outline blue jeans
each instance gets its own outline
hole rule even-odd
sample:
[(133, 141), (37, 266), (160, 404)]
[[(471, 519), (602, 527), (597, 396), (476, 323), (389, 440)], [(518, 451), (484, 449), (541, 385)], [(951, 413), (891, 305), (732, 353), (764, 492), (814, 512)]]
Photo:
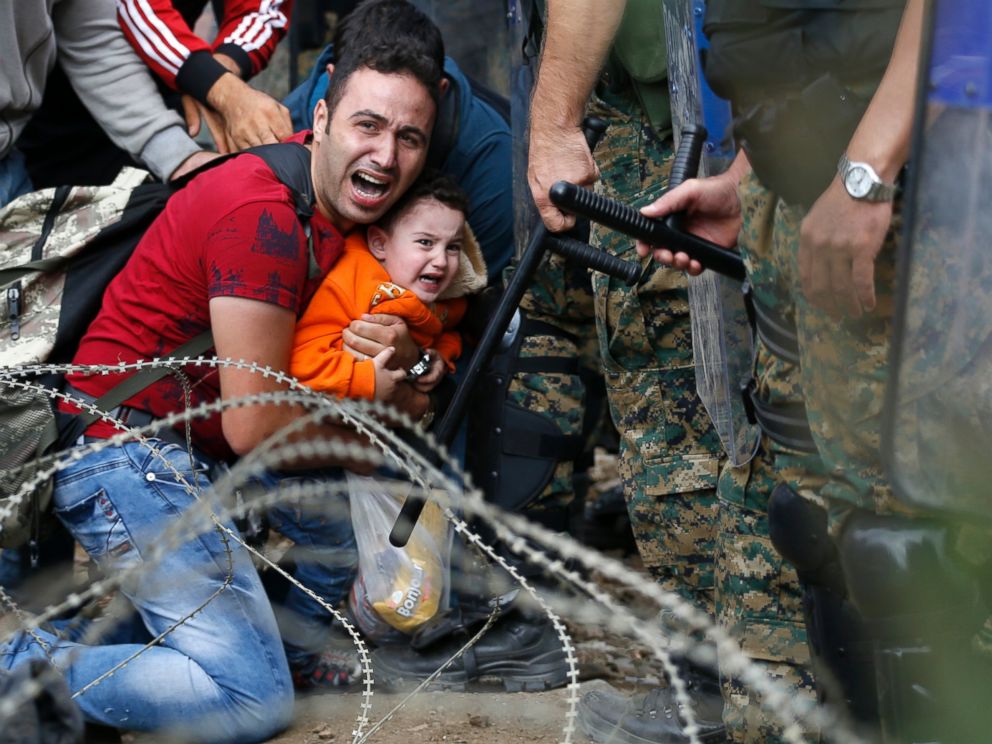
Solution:
[(4, 158), (0, 159), (0, 207), (4, 206), (17, 197), (31, 191), (32, 185), (28, 174), (24, 157), (17, 149), (12, 149)]
[[(258, 576), (247, 553), (234, 543), (228, 552), (219, 532), (208, 525), (121, 587), (153, 636), (182, 621), (160, 644), (145, 651), (76, 699), (88, 720), (115, 727), (141, 731), (166, 729), (178, 732), (182, 740), (251, 742), (267, 739), (288, 725), (292, 715), (293, 689), (276, 622)], [(144, 564), (146, 554), (160, 544), (164, 532), (197, 501), (146, 446), (134, 441), (85, 456), (57, 475), (54, 496), (55, 512), (75, 538), (107, 573)], [(141, 649), (140, 645), (125, 643), (90, 645), (61, 641), (41, 630), (37, 634), (55, 647), (54, 656), (74, 692)], [(28, 634), (21, 632), (0, 647), (0, 668), (10, 669), (32, 658), (45, 658), (44, 652)], [(193, 473), (188, 453), (177, 445), (163, 445), (159, 451), (186, 480), (201, 485), (201, 498), (212, 498), (202, 462)], [(207, 602), (229, 576), (232, 583)]]
[[(333, 493), (300, 505), (286, 504), (270, 509), (267, 516), (271, 527), (295, 543), (285, 557), (292, 559), (296, 566), (291, 575), (333, 607), (337, 607), (347, 595), (357, 574), (358, 558), (347, 494)], [(318, 603), (295, 586), (290, 586), (285, 598), (276, 608), (288, 662), (294, 667), (305, 667), (326, 644), (333, 616)], [(258, 480), (268, 489), (279, 486), (286, 487), (295, 482), (308, 483), (326, 482), (345, 477), (339, 469), (302, 474), (271, 473)]]

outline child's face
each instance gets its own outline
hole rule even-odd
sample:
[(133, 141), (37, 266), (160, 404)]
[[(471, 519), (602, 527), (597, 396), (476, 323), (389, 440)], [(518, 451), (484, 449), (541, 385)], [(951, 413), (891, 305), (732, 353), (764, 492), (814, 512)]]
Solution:
[(369, 248), (373, 255), (380, 261), (394, 283), (411, 291), (425, 303), (432, 303), (450, 284), (457, 272), (463, 243), (464, 214), (434, 199), (425, 199), (416, 202), (395, 220), (388, 232), (374, 226), (369, 228)]

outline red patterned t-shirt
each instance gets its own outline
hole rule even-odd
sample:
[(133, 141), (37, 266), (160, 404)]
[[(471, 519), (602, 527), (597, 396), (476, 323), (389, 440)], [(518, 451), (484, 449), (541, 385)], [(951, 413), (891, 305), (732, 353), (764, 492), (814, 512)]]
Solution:
[[(101, 310), (84, 337), (73, 361), (77, 364), (114, 364), (164, 356), (209, 328), (209, 299), (221, 296), (234, 296), (258, 300), (301, 313), (321, 279), (308, 280), (307, 242), (288, 188), (282, 184), (260, 158), (247, 153), (203, 173), (171, 197), (162, 214), (154, 221), (127, 264), (106, 289)], [(126, 404), (159, 416), (186, 409), (184, 385), (171, 374), (130, 399)], [(343, 250), (343, 237), (319, 212), (310, 219), (316, 258), (322, 274), (327, 272)], [(222, 434), (219, 415), (193, 422), (194, 442), (207, 454), (225, 458), (231, 454)], [(216, 400), (220, 394), (217, 370), (192, 366), (187, 367), (192, 406)], [(98, 398), (124, 378), (120, 375), (70, 376), (73, 387)], [(86, 434), (104, 438), (116, 432), (109, 424), (97, 422)], [(294, 135), (293, 141), (303, 141), (303, 135)]]

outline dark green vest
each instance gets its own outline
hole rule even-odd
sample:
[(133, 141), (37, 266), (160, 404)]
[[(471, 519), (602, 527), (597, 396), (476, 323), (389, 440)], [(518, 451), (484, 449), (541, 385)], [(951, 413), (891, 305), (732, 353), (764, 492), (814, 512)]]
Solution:
[(653, 128), (662, 138), (671, 135), (670, 99), (668, 85), (667, 52), (661, 0), (628, 0), (622, 21), (614, 40), (611, 57), (607, 70), (615, 83), (620, 75), (617, 66), (623, 70), (634, 93)]
[[(626, 112), (638, 107), (644, 112), (657, 134), (662, 137), (670, 136), (672, 128), (667, 73), (667, 54), (662, 12), (662, 0), (628, 0), (620, 26), (618, 30), (597, 91), (606, 102)], [(540, 18), (546, 18), (545, 0), (533, 0)]]
[(906, 0), (708, 0), (704, 26), (710, 45), (703, 59), (707, 80), (717, 94), (732, 101), (735, 117), (734, 132), (763, 183), (791, 203), (811, 205), (835, 175), (837, 163), (886, 69)]

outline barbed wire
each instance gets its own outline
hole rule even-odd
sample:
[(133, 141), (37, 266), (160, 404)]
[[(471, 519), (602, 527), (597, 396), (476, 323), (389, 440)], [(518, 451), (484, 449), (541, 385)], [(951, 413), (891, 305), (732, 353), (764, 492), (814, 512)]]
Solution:
[[(700, 635), (717, 651), (722, 671), (736, 676), (762, 696), (765, 706), (785, 724), (784, 739), (802, 742), (800, 720), (840, 741), (858, 740), (836, 712), (816, 706), (808, 709), (790, 695), (787, 687), (768, 679), (738, 645), (704, 613), (640, 575), (582, 545), (487, 504), (472, 486), (469, 477), (434, 438), (401, 413), (376, 403), (333, 399), (315, 393), (280, 372), (242, 360), (194, 357), (167, 361), (155, 360), (116, 365), (36, 365), (14, 369), (0, 368), (0, 383), (37, 391), (95, 413), (120, 430), (120, 434), (27, 464), (32, 472), (14, 497), (27, 498), (37, 485), (91, 453), (135, 439), (157, 454), (155, 432), (182, 423), (187, 429), (194, 418), (210, 416), (242, 405), (300, 405), (311, 410), (251, 452), (212, 485), (213, 500), (226, 504), (216, 513), (200, 500), (165, 531), (150, 560), (154, 563), (185, 540), (207, 529), (217, 529), (310, 596), (345, 627), (359, 651), (363, 672), (363, 695), (352, 741), (365, 742), (492, 627), (499, 612), (497, 606), (479, 633), (366, 732), (371, 710), (373, 679), (371, 660), (358, 631), (330, 605), (245, 541), (223, 521), (286, 499), (304, 499), (315, 485), (299, 483), (240, 505), (230, 505), (230, 494), (247, 479), (293, 460), (322, 457), (377, 466), (387, 463), (404, 474), (424, 497), (432, 496), (443, 502), (442, 512), (466, 542), (502, 568), (537, 601), (555, 628), (569, 667), (564, 741), (569, 742), (574, 731), (579, 675), (574, 650), (556, 607), (578, 613), (587, 611), (556, 598), (543, 598), (522, 575), (452, 511), (450, 499), (457, 499), (456, 508), (490, 526), (510, 551), (595, 600), (604, 608), (603, 623), (637, 636), (662, 663), (686, 717), (686, 732), (692, 741), (698, 741), (698, 725), (685, 684), (671, 658), (672, 651), (690, 651)], [(205, 404), (166, 416), (144, 427), (130, 428), (70, 395), (29, 382), (31, 376), (66, 373), (115, 374), (161, 365), (234, 367), (270, 377), (287, 386), (288, 390)], [(670, 612), (688, 630), (651, 628), (614, 600), (605, 590), (565, 566), (563, 559), (599, 572)], [(148, 560), (113, 577), (103, 578), (30, 617), (18, 609), (14, 614), (22, 631), (117, 590), (130, 574), (146, 570)], [(293, 441), (309, 424), (330, 421), (348, 426), (366, 438), (371, 447), (342, 440)], [(9, 694), (0, 703), (0, 722), (19, 707), (14, 698), (32, 699), (43, 687), (30, 679), (17, 696)], [(413, 431), (434, 462), (398, 436), (385, 419)], [(322, 493), (347, 493), (347, 484), (321, 483)], [(161, 458), (180, 484), (197, 491), (165, 458)], [(12, 499), (0, 506), (0, 521), (4, 520), (19, 503)], [(80, 694), (114, 673), (117, 667), (75, 693)], [(8, 595), (0, 594), (3, 604), (10, 608)], [(384, 491), (394, 491), (394, 484), (383, 483)], [(149, 646), (168, 635), (170, 628)]]
[[(25, 483), (22, 487), (20, 495), (24, 496), (33, 485), (46, 479), (65, 462), (73, 462), (86, 454), (85, 450), (98, 451), (105, 446), (113, 446), (124, 439), (137, 438), (154, 450), (159, 449), (142, 436), (183, 419), (188, 423), (193, 417), (202, 416), (224, 409), (224, 405), (208, 404), (163, 419), (140, 429), (129, 428), (105, 414), (100, 416), (103, 420), (107, 420), (123, 430), (121, 434), (111, 440), (74, 449), (70, 458), (59, 461), (53, 457), (50, 467), (36, 472), (32, 480)], [(249, 546), (245, 546), (259, 558), (281, 573), (335, 616), (350, 633), (359, 649), (359, 655), (362, 660), (366, 691), (366, 697), (371, 697), (372, 672), (366, 648), (355, 630), (342, 616), (314, 593)], [(254, 457), (244, 458), (239, 465), (241, 470), (251, 473), (264, 471), (268, 466), (264, 463), (251, 467), (253, 461), (257, 463), (265, 454), (290, 437), (295, 430), (303, 430), (320, 413), (298, 420), (253, 452)], [(314, 395), (312, 391), (302, 388), (303, 398), (279, 393), (254, 396), (231, 402), (230, 405), (250, 405), (265, 402), (285, 401), (298, 402), (311, 402)], [(157, 638), (123, 662), (91, 682), (76, 695), (84, 692), (112, 675), (143, 652), (157, 643), (182, 622), (189, 619), (202, 606), (178, 623), (173, 625)], [(377, 422), (373, 420), (363, 420), (357, 416), (345, 414), (341, 417), (351, 422), (384, 452), (396, 452), (378, 440), (375, 430)], [(82, 408), (97, 413), (95, 407), (69, 394), (60, 393), (19, 381), (17, 384), (25, 388), (31, 388), (76, 404)], [(394, 457), (394, 464), (403, 468), (417, 481), (426, 486), (422, 475), (423, 471), (409, 468), (406, 461), (398, 457)], [(109, 367), (94, 365), (88, 365), (84, 368), (69, 366), (60, 369), (64, 372), (83, 369), (89, 372), (97, 371), (118, 371), (119, 366)], [(363, 725), (367, 722), (366, 713), (372, 707), (366, 698), (362, 704), (362, 715), (357, 724), (354, 734), (357, 738), (361, 733)], [(163, 459), (163, 463), (172, 471), (178, 482), (183, 483), (187, 489), (193, 490), (185, 479), (168, 461)], [(309, 443), (300, 443), (293, 447), (294, 454), (308, 455)], [(389, 413), (396, 418), (392, 411), (372, 405), (359, 407), (366, 407), (377, 413)], [(254, 365), (242, 362), (231, 363), (242, 368), (253, 369)], [(229, 480), (231, 490), (235, 488), (239, 480), (232, 476)], [(49, 364), (35, 371), (47, 373), (53, 369)], [(50, 608), (46, 613), (54, 615), (64, 608)], [(211, 598), (218, 595), (230, 582), (230, 573), (225, 584)], [(24, 377), (29, 375), (29, 371), (21, 369), (18, 376)], [(280, 464), (285, 455), (277, 455), (275, 465)], [(333, 448), (331, 454), (342, 454), (339, 448)], [(69, 598), (74, 602), (79, 602), (78, 596)], [(148, 365), (139, 363), (132, 366), (143, 367)], [(217, 360), (208, 360), (213, 367)], [(380, 431), (389, 434), (389, 429)], [(356, 453), (345, 452), (346, 456)], [(230, 532), (230, 528), (220, 527)], [(162, 550), (162, 556), (168, 551)], [(143, 565), (147, 569), (148, 561)], [(121, 582), (125, 577), (119, 576)], [(325, 403), (330, 399), (320, 401)], [(334, 413), (342, 414), (340, 410)], [(238, 537), (238, 542), (243, 543)]]

